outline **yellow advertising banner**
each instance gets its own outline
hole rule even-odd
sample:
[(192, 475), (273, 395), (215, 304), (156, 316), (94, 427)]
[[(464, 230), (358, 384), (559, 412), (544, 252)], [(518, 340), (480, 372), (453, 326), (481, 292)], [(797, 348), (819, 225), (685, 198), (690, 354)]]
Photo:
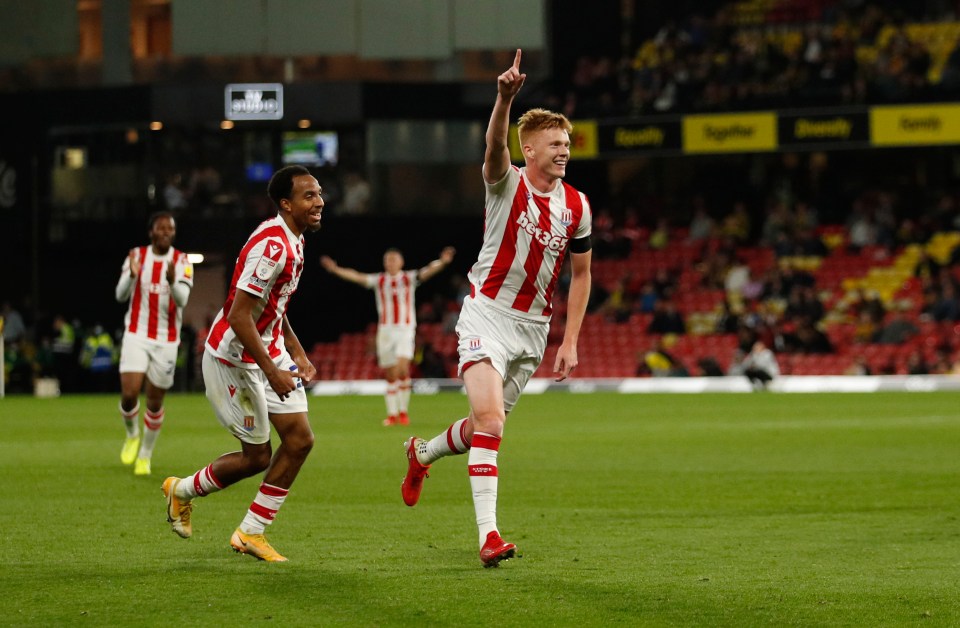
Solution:
[[(571, 137), (571, 159), (595, 159), (598, 155), (598, 129), (596, 120), (572, 120), (573, 130)], [(508, 136), (509, 147), (511, 160), (519, 163), (524, 161), (518, 138), (516, 125), (511, 125)]]
[(898, 146), (960, 143), (960, 104), (895, 106), (875, 106), (870, 109), (870, 119), (871, 141), (874, 146)]
[(692, 115), (683, 117), (682, 126), (683, 150), (687, 153), (709, 153), (771, 151), (777, 149), (777, 118), (774, 112), (761, 112), (755, 113), (712, 115)]

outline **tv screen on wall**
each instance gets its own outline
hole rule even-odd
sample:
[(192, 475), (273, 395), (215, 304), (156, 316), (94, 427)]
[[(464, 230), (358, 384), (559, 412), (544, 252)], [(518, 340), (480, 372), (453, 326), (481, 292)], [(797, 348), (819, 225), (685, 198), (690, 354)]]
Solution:
[(282, 140), (282, 160), (285, 165), (296, 164), (319, 167), (324, 166), (335, 166), (338, 160), (339, 146), (338, 132), (330, 131), (317, 132), (309, 131), (303, 132), (284, 132)]

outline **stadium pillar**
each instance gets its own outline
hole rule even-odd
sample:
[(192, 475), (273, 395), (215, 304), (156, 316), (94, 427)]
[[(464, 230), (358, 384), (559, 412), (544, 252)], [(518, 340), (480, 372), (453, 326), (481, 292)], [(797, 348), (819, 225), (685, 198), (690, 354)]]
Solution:
[(131, 35), (130, 24), (130, 0), (103, 0), (101, 12), (103, 47), (102, 81), (103, 85), (130, 85), (132, 78), (130, 39)]

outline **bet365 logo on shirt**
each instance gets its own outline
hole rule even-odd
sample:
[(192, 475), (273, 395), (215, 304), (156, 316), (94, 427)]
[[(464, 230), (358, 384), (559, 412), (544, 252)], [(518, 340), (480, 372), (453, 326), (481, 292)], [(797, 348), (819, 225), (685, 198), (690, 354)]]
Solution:
[(552, 234), (549, 230), (544, 230), (535, 222), (530, 219), (526, 211), (519, 213), (517, 222), (521, 229), (531, 236), (542, 245), (554, 251), (558, 251), (562, 250), (566, 247), (568, 239), (566, 236)]

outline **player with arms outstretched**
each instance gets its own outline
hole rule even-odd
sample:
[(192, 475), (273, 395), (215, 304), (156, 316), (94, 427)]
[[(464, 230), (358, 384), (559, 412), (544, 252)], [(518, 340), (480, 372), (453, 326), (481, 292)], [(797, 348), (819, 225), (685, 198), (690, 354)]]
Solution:
[(455, 254), (454, 247), (445, 247), (438, 258), (418, 270), (403, 270), (404, 260), (402, 253), (396, 248), (387, 249), (383, 257), (384, 272), (368, 274), (340, 266), (328, 256), (321, 257), (321, 265), (329, 272), (343, 279), (375, 291), (378, 322), (376, 342), (378, 363), (383, 370), (387, 385), (385, 396), (387, 415), (383, 425), (409, 425), (408, 407), (411, 392), (410, 363), (415, 352), (416, 310), (414, 294), (416, 287), (434, 276), (450, 264)]
[[(318, 182), (303, 166), (288, 166), (274, 173), (267, 190), (278, 210), (278, 216), (263, 222), (250, 237), (238, 256), (226, 303), (216, 317), (207, 338), (202, 363), (206, 394), (220, 423), (241, 442), (241, 451), (228, 452), (186, 478), (168, 477), (161, 486), (167, 501), (167, 516), (174, 532), (185, 539), (192, 535), (191, 513), (194, 499), (217, 491), (266, 470), (261, 486), (242, 521), (229, 541), (234, 550), (269, 562), (287, 561), (264, 537), (265, 527), (274, 520), (315, 441), (309, 422), (307, 399), (304, 387), (316, 374), (287, 318), (286, 311), (297, 286), (303, 267), (304, 232), (319, 230), (324, 203)], [(270, 440), (271, 423), (279, 435), (280, 444), (274, 453)]]
[[(125, 317), (119, 368), (121, 384), (120, 412), (126, 428), (126, 438), (121, 450), (121, 463), (133, 466), (135, 475), (150, 475), (153, 451), (165, 417), (164, 403), (165, 393), (173, 384), (181, 330), (183, 309), (187, 302), (193, 285), (193, 269), (187, 255), (172, 246), (176, 233), (174, 216), (168, 212), (153, 213), (148, 222), (149, 245), (131, 249), (123, 264), (115, 295), (118, 302), (130, 301)], [(140, 393), (145, 389), (146, 402), (143, 436), (139, 429)]]
[(587, 197), (563, 181), (570, 154), (571, 123), (563, 115), (541, 109), (530, 109), (518, 121), (519, 138), (525, 161), (523, 169), (512, 165), (508, 148), (509, 112), (512, 103), (527, 76), (519, 71), (521, 51), (517, 50), (513, 66), (498, 77), (498, 95), (487, 128), (483, 178), (486, 186), (484, 239), (478, 259), (470, 271), (471, 294), (465, 299), (457, 327), (460, 370), (470, 406), (469, 414), (429, 441), (412, 436), (405, 444), (409, 468), (401, 486), (404, 503), (413, 507), (419, 500), (424, 480), (431, 465), (440, 458), (469, 452), (467, 464), (479, 534), (480, 562), (488, 568), (516, 555), (516, 546), (503, 540), (497, 527), (498, 457), (506, 416), (514, 407), (524, 387), (544, 357), (552, 308), (552, 298), (566, 253), (570, 251), (572, 273), (565, 330), (553, 367), (557, 381), (565, 379), (578, 364), (577, 343), (590, 291), (591, 235), (591, 210)]

